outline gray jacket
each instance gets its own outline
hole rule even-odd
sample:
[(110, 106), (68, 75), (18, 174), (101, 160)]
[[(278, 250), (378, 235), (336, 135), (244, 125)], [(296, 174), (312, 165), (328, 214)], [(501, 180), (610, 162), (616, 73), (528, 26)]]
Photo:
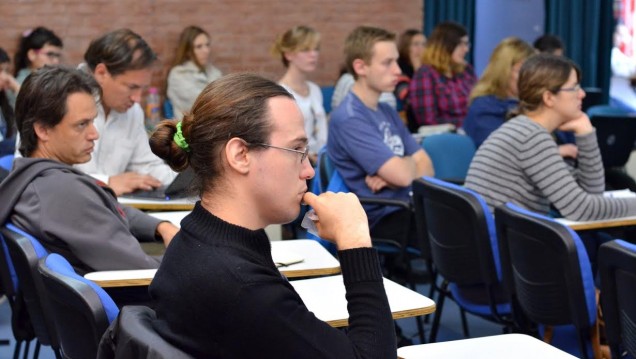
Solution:
[(18, 227), (38, 238), (47, 250), (63, 255), (73, 266), (78, 273), (83, 274), (90, 271), (132, 269), (149, 269), (158, 267), (160, 260), (145, 254), (139, 244), (138, 240), (147, 241), (155, 240), (155, 233), (159, 220), (135, 209), (119, 205), (111, 189), (99, 185), (95, 179), (72, 167), (49, 159), (16, 158), (12, 172), (0, 185), (0, 225), (10, 220)]

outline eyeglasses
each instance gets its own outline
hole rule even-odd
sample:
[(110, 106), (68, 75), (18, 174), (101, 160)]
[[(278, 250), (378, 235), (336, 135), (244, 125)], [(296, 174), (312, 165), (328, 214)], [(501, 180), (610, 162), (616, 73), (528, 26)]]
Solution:
[(577, 84), (572, 87), (566, 88), (561, 88), (557, 91), (559, 92), (563, 91), (568, 92), (577, 92), (581, 90), (582, 89), (580, 85), (581, 84)]
[(309, 149), (307, 146), (303, 151), (284, 147), (275, 146), (267, 144), (261, 143), (255, 143), (251, 144), (246, 142), (246, 144), (256, 146), (260, 146), (270, 148), (278, 149), (296, 153), (301, 155), (300, 163), (304, 163), (302, 162), (308, 157)]

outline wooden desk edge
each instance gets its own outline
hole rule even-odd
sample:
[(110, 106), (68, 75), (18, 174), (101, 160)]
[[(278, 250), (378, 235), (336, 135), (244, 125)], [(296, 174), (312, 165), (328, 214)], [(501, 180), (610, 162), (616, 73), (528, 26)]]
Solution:
[(138, 286), (149, 286), (153, 278), (136, 278), (132, 279), (107, 280), (91, 280), (99, 286), (103, 288), (123, 287)]
[[(401, 311), (393, 312), (392, 317), (394, 320), (399, 319), (414, 317), (418, 316), (431, 314), (435, 312), (436, 306), (434, 303), (432, 306), (414, 309), (405, 310)], [(341, 319), (339, 320), (327, 321), (327, 323), (333, 327), (343, 327), (348, 326), (348, 319)]]
[(309, 276), (313, 277), (315, 276), (332, 275), (341, 273), (341, 269), (339, 265), (338, 267), (334, 267), (315, 269), (311, 269), (297, 270), (291, 269), (288, 273), (285, 269), (285, 267), (279, 268), (279, 271), (288, 278), (308, 277)]
[[(153, 278), (131, 278), (129, 279), (98, 280), (92, 280), (98, 285), (103, 288), (105, 288), (135, 286), (149, 286)], [(291, 270), (287, 273), (283, 270), (279, 271), (289, 278), (293, 278), (311, 276), (333, 275), (341, 272), (339, 265), (338, 267), (323, 268), (319, 269)]]
[(576, 231), (583, 230), (590, 230), (607, 228), (635, 226), (636, 224), (636, 220), (632, 219), (625, 220), (609, 220), (590, 223), (580, 223), (568, 225), (571, 229)]

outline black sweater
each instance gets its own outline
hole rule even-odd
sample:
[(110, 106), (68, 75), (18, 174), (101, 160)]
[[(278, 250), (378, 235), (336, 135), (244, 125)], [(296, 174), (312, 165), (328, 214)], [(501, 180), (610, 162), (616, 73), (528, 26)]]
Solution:
[(341, 251), (339, 255), (348, 300), (349, 324), (348, 330), (338, 330), (318, 319), (309, 311), (293, 288), (280, 273), (272, 261), (269, 240), (263, 230), (253, 231), (227, 223), (209, 213), (198, 202), (192, 213), (183, 220), (181, 230), (168, 247), (162, 263), (150, 287), (157, 315), (154, 327), (167, 340), (195, 357), (206, 358), (393, 358), (397, 357), (394, 326), (384, 288), (376, 251), (370, 248)]

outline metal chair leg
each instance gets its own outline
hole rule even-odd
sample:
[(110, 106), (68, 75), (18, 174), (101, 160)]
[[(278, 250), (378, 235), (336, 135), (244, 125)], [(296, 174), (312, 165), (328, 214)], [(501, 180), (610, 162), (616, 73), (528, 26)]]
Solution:
[(15, 345), (13, 359), (19, 359), (20, 354), (23, 341), (19, 340), (16, 340), (16, 344)]
[(429, 339), (429, 343), (435, 343), (443, 309), (444, 302), (446, 295), (446, 291), (448, 283), (445, 279), (440, 290), (438, 297), (438, 302), (433, 322)]
[(36, 343), (33, 356), (33, 359), (37, 359), (39, 358), (39, 354), (41, 346), (41, 344), (38, 339), (36, 342)]
[(419, 336), (421, 345), (426, 343), (425, 338), (425, 333), (422, 318), (422, 316), (418, 316), (416, 318), (415, 316)]
[(460, 308), (460, 314), (462, 323), (463, 333), (466, 338), (470, 338), (469, 333), (467, 322), (466, 314), (465, 310)]
[(31, 342), (30, 341), (26, 341), (25, 344), (25, 350), (23, 355), (23, 359), (27, 359), (30, 347)]

